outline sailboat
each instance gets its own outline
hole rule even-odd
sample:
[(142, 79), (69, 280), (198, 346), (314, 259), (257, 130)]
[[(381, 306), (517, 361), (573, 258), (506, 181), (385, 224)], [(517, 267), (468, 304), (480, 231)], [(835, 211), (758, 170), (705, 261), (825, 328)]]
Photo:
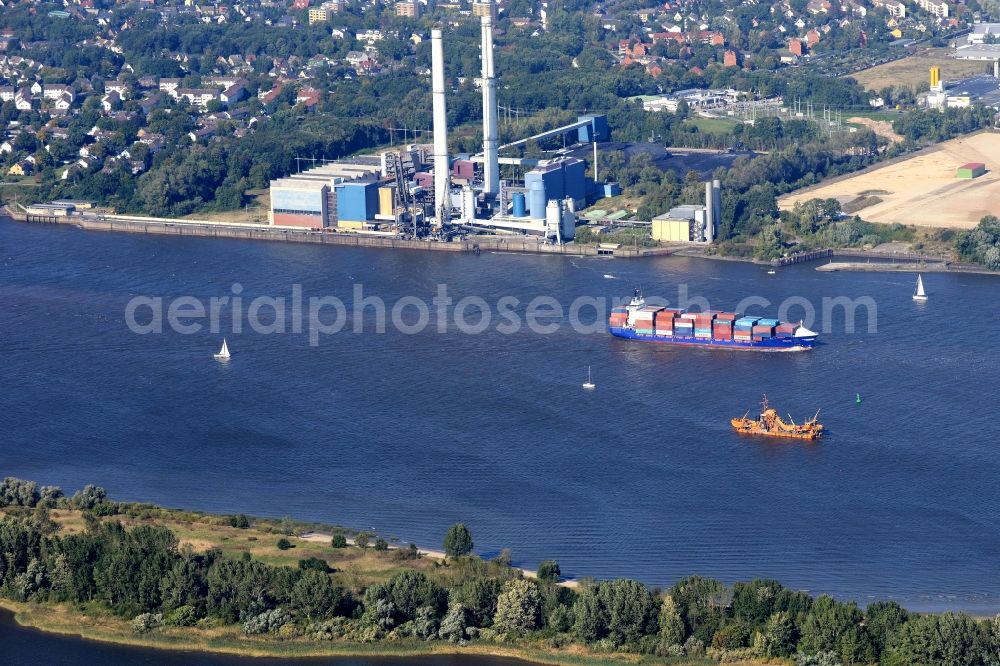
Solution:
[(924, 301), (929, 300), (925, 292), (922, 280), (922, 276), (918, 273), (918, 280), (917, 278), (916, 288), (912, 298), (916, 301)]
[(588, 377), (587, 381), (582, 384), (582, 387), (587, 390), (592, 390), (596, 388), (596, 385), (592, 382), (591, 371), (590, 365), (588, 367)]
[(214, 359), (222, 361), (227, 361), (230, 359), (231, 355), (229, 351), (226, 339), (224, 338), (221, 349), (218, 353), (214, 354)]

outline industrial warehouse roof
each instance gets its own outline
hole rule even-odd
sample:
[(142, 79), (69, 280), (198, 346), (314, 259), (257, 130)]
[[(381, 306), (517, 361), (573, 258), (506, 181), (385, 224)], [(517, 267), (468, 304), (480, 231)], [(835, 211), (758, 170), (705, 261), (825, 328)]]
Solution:
[(979, 75), (959, 82), (947, 90), (948, 97), (959, 97), (968, 96), (973, 101), (981, 102), (982, 104), (996, 108), (1000, 107), (1000, 81), (988, 75)]
[(329, 186), (329, 179), (322, 180), (310, 178), (296, 178), (283, 178), (271, 182), (271, 187), (313, 191), (322, 189)]

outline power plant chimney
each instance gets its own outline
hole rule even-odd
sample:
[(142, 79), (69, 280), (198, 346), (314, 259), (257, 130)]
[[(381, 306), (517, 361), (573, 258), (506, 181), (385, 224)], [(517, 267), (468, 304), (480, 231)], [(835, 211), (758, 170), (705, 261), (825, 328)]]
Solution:
[(713, 239), (713, 231), (715, 216), (715, 200), (713, 182), (708, 180), (705, 184), (705, 241), (711, 243)]
[(713, 208), (714, 216), (711, 223), (711, 236), (708, 240), (709, 244), (713, 241), (716, 230), (721, 227), (722, 204), (721, 199), (721, 181), (717, 179), (712, 180), (713, 190)]
[(441, 29), (433, 29), (431, 35), (432, 69), (433, 146), (434, 167), (435, 225), (439, 228), (443, 227), (450, 217), (450, 188), (445, 88), (445, 80), (442, 35)]
[(494, 64), (493, 35), (492, 16), (486, 15), (481, 17), (481, 42), (483, 112), (484, 180), (484, 194), (488, 197), (496, 196), (499, 192), (498, 128), (498, 113)]

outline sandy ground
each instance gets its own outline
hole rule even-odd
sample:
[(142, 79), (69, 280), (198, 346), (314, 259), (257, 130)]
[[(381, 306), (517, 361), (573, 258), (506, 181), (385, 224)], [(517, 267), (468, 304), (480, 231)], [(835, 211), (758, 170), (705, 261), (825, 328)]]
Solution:
[[(315, 532), (307, 532), (298, 536), (302, 540), (315, 543), (329, 544), (332, 538), (332, 534), (328, 534)], [(443, 561), (447, 556), (443, 551), (422, 549), (418, 549), (418, 553), (422, 556)], [(559, 584), (564, 587), (577, 588), (580, 582), (574, 580), (563, 580)], [(537, 571), (520, 568), (519, 569), (526, 578), (537, 578)], [(354, 545), (354, 539), (346, 536), (346, 540), (349, 545)], [(400, 547), (391, 543), (387, 548), (394, 550)]]
[(903, 137), (895, 132), (891, 122), (862, 117), (849, 117), (846, 122), (850, 124), (855, 124), (864, 126), (873, 130), (876, 135), (886, 138), (892, 142), (897, 143), (903, 141)]
[(933, 66), (941, 66), (941, 76), (946, 81), (959, 79), (985, 72), (987, 64), (980, 61), (957, 60), (951, 57), (952, 48), (928, 48), (912, 56), (847, 75), (855, 79), (866, 89), (877, 91), (889, 86), (908, 86), (914, 89), (920, 82), (929, 82), (929, 69)]
[[(882, 202), (864, 208), (859, 213), (865, 220), (888, 224), (896, 223), (939, 228), (973, 228), (985, 214), (1000, 214), (1000, 134), (983, 132), (978, 134), (948, 141), (916, 156), (847, 178), (833, 180), (814, 188), (799, 191), (779, 199), (779, 209), (789, 209), (797, 202), (817, 198), (835, 198), (845, 204), (866, 193), (878, 196)], [(986, 163), (987, 174), (971, 180), (955, 178), (956, 168), (968, 162)]]

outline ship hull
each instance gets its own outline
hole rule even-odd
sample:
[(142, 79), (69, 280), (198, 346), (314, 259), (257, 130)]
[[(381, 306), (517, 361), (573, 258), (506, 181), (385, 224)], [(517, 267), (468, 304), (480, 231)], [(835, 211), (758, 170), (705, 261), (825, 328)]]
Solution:
[(774, 338), (750, 342), (689, 337), (685, 336), (668, 336), (652, 334), (641, 334), (630, 328), (609, 327), (608, 331), (611, 335), (622, 338), (640, 341), (682, 346), (707, 348), (765, 352), (791, 352), (808, 351), (814, 346), (816, 337), (787, 338)]

